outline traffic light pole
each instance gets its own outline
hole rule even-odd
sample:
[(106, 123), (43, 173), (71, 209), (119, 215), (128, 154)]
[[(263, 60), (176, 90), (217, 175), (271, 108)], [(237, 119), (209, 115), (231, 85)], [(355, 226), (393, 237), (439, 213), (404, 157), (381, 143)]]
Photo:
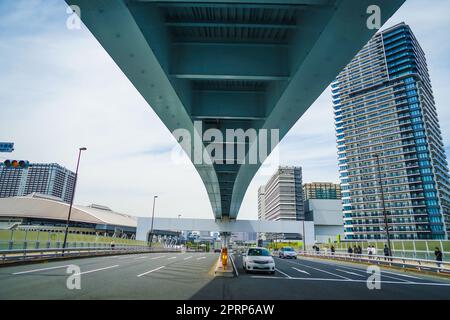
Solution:
[(62, 255), (64, 255), (65, 247), (66, 249), (67, 238), (70, 221), (71, 213), (74, 199), (78, 176), (78, 172), (80, 161), (81, 156), (81, 152), (87, 150), (86, 148), (80, 148), (77, 163), (75, 177), (74, 186), (70, 203), (68, 217), (66, 223), (64, 238), (62, 249)]

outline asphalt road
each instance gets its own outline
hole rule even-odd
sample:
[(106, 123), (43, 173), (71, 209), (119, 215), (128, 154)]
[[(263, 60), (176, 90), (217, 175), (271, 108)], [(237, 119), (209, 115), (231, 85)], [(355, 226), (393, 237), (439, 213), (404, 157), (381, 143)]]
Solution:
[[(450, 280), (429, 276), (382, 269), (380, 289), (369, 290), (366, 281), (369, 276), (365, 266), (341, 262), (335, 262), (313, 259), (283, 260), (275, 257), (277, 269), (275, 275), (263, 274), (246, 274), (242, 268), (242, 259), (239, 255), (234, 257), (239, 276), (232, 278), (214, 277), (213, 270), (219, 255), (210, 253), (151, 253), (120, 256), (98, 257), (0, 268), (0, 299), (221, 299), (228, 300), (263, 299), (450, 299)], [(81, 289), (69, 290), (66, 285), (69, 275), (66, 270), (68, 265), (79, 265)]]
[[(124, 255), (78, 259), (0, 268), (0, 299), (133, 299), (189, 299), (196, 292), (206, 285), (213, 279), (213, 267), (217, 261), (219, 254), (185, 253), (151, 253), (147, 254)], [(66, 285), (69, 276), (75, 273), (67, 274), (67, 265), (77, 265), (80, 269), (80, 290), (76, 289), (69, 290)]]

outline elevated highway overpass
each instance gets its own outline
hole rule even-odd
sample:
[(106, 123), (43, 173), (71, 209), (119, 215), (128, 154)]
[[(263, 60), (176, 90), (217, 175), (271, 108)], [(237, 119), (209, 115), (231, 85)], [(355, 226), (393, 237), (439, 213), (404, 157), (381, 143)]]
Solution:
[[(66, 0), (67, 4), (78, 6), (84, 23), (180, 143), (193, 162), (205, 185), (215, 219), (236, 220), (242, 200), (249, 184), (266, 157), (308, 108), (377, 30), (368, 28), (367, 23), (373, 13), (368, 8), (374, 5), (380, 8), (382, 24), (400, 7), (404, 0), (223, 0), (219, 1), (153, 0)], [(226, 134), (229, 129), (256, 130), (256, 137), (244, 135), (244, 140), (220, 141), (217, 136)], [(175, 132), (183, 127), (199, 145), (181, 139)], [(251, 157), (257, 149), (259, 156), (254, 163)], [(262, 147), (257, 141), (261, 142), (268, 152), (260, 152)], [(203, 136), (208, 129), (213, 129), (212, 134)], [(261, 134), (261, 129), (269, 130), (270, 134)]]

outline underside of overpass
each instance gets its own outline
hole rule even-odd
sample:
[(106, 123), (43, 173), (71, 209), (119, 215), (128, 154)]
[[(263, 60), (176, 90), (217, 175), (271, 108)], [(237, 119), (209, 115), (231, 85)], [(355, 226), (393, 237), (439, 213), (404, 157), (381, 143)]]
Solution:
[[(200, 137), (200, 150), (192, 143), (188, 146), (181, 144), (192, 160), (205, 150), (208, 161), (193, 162), (205, 185), (216, 219), (235, 219), (248, 186), (265, 158), (261, 156), (256, 163), (249, 163), (250, 150), (258, 147), (257, 140), (248, 139), (223, 142), (213, 138), (203, 139), (203, 133), (209, 128), (225, 134), (226, 129), (256, 129), (278, 129), (280, 140), (377, 30), (367, 28), (367, 21), (371, 14), (367, 11), (369, 6), (376, 5), (381, 9), (381, 23), (385, 22), (401, 5), (405, 0), (266, 0), (177, 1), (131, 0), (65, 0), (70, 5), (78, 5), (82, 20), (171, 132), (181, 128), (187, 129), (193, 139)], [(268, 135), (262, 139), (267, 142), (268, 154), (279, 143)], [(244, 157), (239, 159), (238, 147), (244, 147)], [(223, 155), (217, 156), (218, 147), (223, 148)], [(195, 125), (196, 121), (201, 121), (201, 126)], [(225, 150), (226, 143), (230, 148)]]

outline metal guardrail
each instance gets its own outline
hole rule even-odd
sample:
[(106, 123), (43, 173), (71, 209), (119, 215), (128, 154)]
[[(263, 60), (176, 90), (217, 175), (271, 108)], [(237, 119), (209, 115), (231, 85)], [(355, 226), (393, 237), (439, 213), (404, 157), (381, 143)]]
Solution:
[(0, 262), (5, 263), (8, 261), (26, 260), (27, 261), (35, 259), (50, 258), (67, 257), (90, 256), (114, 254), (144, 253), (149, 252), (158, 252), (162, 251), (167, 252), (177, 252), (181, 250), (173, 248), (160, 248), (156, 247), (152, 248), (139, 246), (123, 246), (107, 247), (101, 246), (103, 247), (68, 247), (64, 249), (64, 254), (62, 248), (53, 248), (31, 249), (0, 250)]
[(422, 259), (410, 258), (394, 256), (367, 255), (363, 254), (345, 253), (346, 254), (338, 253), (328, 253), (312, 251), (302, 251), (297, 254), (300, 255), (310, 257), (320, 257), (330, 259), (343, 260), (348, 261), (393, 266), (400, 266), (403, 268), (411, 268), (421, 270), (430, 270), (441, 273), (450, 273), (450, 262), (446, 261), (441, 261)]

